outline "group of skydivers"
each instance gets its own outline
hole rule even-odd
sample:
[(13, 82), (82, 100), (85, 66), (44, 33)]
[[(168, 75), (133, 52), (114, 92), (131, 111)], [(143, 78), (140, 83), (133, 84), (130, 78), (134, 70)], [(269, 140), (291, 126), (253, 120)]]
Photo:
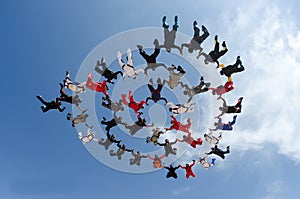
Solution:
[[(192, 167), (198, 162), (193, 160), (192, 164), (179, 165), (175, 167), (173, 165), (167, 166), (163, 166), (162, 159), (171, 155), (176, 155), (177, 151), (173, 146), (177, 141), (186, 143), (195, 148), (203, 143), (201, 138), (193, 138), (190, 130), (191, 122), (188, 118), (185, 124), (177, 120), (176, 116), (184, 113), (193, 112), (195, 103), (192, 102), (193, 96), (211, 90), (213, 95), (218, 95), (218, 100), (222, 100), (223, 104), (219, 109), (221, 113), (215, 117), (219, 121), (214, 123), (215, 128), (209, 129), (209, 133), (204, 134), (205, 141), (212, 145), (211, 151), (207, 152), (205, 157), (200, 157), (198, 161), (206, 169), (215, 165), (216, 158), (212, 158), (210, 162), (207, 161), (208, 155), (214, 154), (225, 160), (225, 154), (231, 153), (228, 145), (224, 151), (217, 146), (222, 137), (222, 132), (219, 132), (218, 136), (213, 135), (213, 131), (225, 131), (232, 130), (237, 118), (237, 113), (241, 113), (243, 97), (240, 97), (235, 105), (228, 105), (222, 95), (233, 90), (232, 74), (240, 72), (244, 70), (240, 57), (238, 55), (234, 64), (226, 66), (226, 67), (217, 60), (224, 55), (228, 50), (224, 40), (222, 43), (223, 50), (220, 50), (217, 34), (214, 38), (214, 49), (207, 54), (202, 51), (201, 43), (210, 35), (206, 27), (202, 25), (201, 29), (203, 33), (200, 36), (200, 29), (195, 20), (193, 23), (194, 35), (189, 43), (184, 43), (180, 46), (175, 45), (176, 34), (178, 27), (178, 16), (175, 17), (171, 32), (164, 16), (162, 20), (164, 31), (164, 42), (161, 46), (156, 38), (154, 41), (154, 51), (150, 56), (146, 53), (141, 45), (137, 45), (139, 53), (147, 63), (146, 67), (135, 69), (133, 63), (130, 49), (127, 50), (127, 62), (123, 61), (121, 52), (117, 53), (118, 62), (123, 71), (112, 72), (107, 65), (104, 58), (96, 62), (95, 71), (106, 79), (102, 82), (95, 82), (91, 73), (88, 74), (87, 81), (81, 83), (72, 81), (67, 70), (65, 80), (60, 85), (60, 96), (54, 100), (49, 102), (45, 101), (41, 96), (36, 96), (39, 101), (44, 105), (40, 107), (44, 113), (52, 109), (56, 109), (62, 112), (66, 109), (62, 106), (62, 102), (64, 102), (75, 105), (82, 113), (73, 117), (71, 113), (67, 113), (67, 119), (72, 122), (72, 126), (82, 123), (88, 127), (86, 136), (81, 132), (78, 133), (78, 137), (84, 144), (94, 141), (108, 150), (114, 142), (117, 146), (117, 151), (110, 150), (110, 156), (116, 156), (120, 161), (124, 152), (130, 152), (133, 157), (129, 160), (130, 165), (135, 165), (140, 166), (142, 158), (148, 158), (153, 161), (153, 168), (164, 168), (168, 170), (166, 177), (170, 177), (177, 178), (176, 169), (181, 168), (186, 170), (186, 178), (195, 177)], [(183, 84), (180, 80), (186, 72), (182, 67), (173, 65), (168, 67), (163, 63), (157, 63), (156, 59), (163, 47), (168, 52), (175, 48), (182, 54), (185, 46), (190, 54), (198, 50), (197, 58), (204, 56), (204, 64), (215, 63), (220, 70), (220, 75), (225, 75), (227, 79), (226, 83), (215, 88), (210, 87), (211, 83), (204, 81), (204, 77), (200, 77), (200, 84), (190, 87), (186, 84)], [(118, 75), (122, 76), (123, 80), (127, 77), (135, 79), (140, 72), (148, 75), (147, 70), (155, 71), (158, 67), (164, 67), (169, 73), (169, 79), (165, 80), (157, 79), (157, 86), (155, 89), (152, 77), (147, 84), (151, 95), (144, 100), (136, 101), (131, 90), (129, 90), (128, 99), (126, 94), (122, 94), (120, 100), (116, 102), (112, 101), (107, 91), (109, 90), (109, 84), (114, 84), (114, 80), (117, 80)], [(110, 121), (103, 117), (100, 123), (105, 126), (106, 138), (95, 139), (95, 132), (91, 132), (92, 126), (89, 126), (87, 122), (88, 115), (87, 110), (83, 110), (79, 103), (81, 103), (80, 94), (88, 89), (103, 93), (102, 102), (102, 106), (113, 111), (113, 117)], [(143, 155), (139, 151), (135, 152), (134, 149), (128, 149), (125, 144), (121, 144), (122, 140), (118, 140), (115, 135), (110, 133), (111, 129), (118, 125), (124, 125), (131, 135), (135, 135), (141, 128), (148, 127), (152, 132), (152, 136), (146, 138), (146, 143), (153, 143), (154, 146), (163, 146), (166, 153), (160, 156)], [(154, 103), (163, 100), (165, 106), (170, 106), (169, 110), (172, 118), (170, 127), (164, 129), (154, 128), (154, 124), (147, 124), (146, 118), (142, 118), (142, 110), (145, 105), (149, 105), (151, 99)], [(174, 104), (161, 96), (161, 91), (167, 82), (170, 89), (174, 89), (177, 85), (184, 89), (183, 94), (188, 96), (187, 102), (182, 104)], [(137, 121), (131, 125), (123, 121), (121, 116), (117, 116), (117, 112), (125, 111), (123, 105), (127, 106), (135, 112), (137, 116)], [(171, 143), (167, 138), (163, 143), (159, 141), (159, 136), (171, 130), (181, 131), (187, 134), (181, 139), (177, 139)], [(227, 123), (223, 123), (221, 116), (231, 113), (235, 114), (232, 121)], [(76, 94), (73, 96), (66, 93), (65, 89), (72, 91)]]

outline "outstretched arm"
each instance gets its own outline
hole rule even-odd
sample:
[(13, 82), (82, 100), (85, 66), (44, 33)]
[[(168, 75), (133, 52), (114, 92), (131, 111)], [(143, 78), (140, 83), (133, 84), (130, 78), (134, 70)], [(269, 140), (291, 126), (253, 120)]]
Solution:
[(167, 98), (161, 97), (160, 99), (165, 101), (165, 104), (169, 102), (165, 99)]
[(142, 73), (144, 73), (144, 69), (143, 68), (139, 68), (135, 70), (136, 75), (137, 74)]
[(173, 45), (173, 48), (178, 49), (180, 53), (181, 54), (182, 54), (182, 50), (179, 46), (175, 45)]
[(148, 100), (152, 100), (152, 98), (151, 97), (147, 97), (146, 99), (146, 103), (148, 106)]

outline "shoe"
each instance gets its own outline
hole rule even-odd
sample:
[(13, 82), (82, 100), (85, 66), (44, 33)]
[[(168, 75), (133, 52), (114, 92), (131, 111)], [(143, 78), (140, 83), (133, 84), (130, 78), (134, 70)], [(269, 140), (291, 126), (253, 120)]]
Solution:
[(161, 78), (158, 78), (157, 81), (158, 84), (161, 84)]
[(226, 44), (225, 41), (223, 41), (222, 46), (226, 48)]
[(214, 40), (218, 41), (216, 40), (218, 40), (218, 35), (215, 35)]
[(159, 47), (159, 43), (157, 39), (156, 38), (153, 42), (153, 43), (155, 46), (155, 48), (158, 48)]
[(201, 75), (200, 81), (204, 81), (204, 77), (202, 76)]
[(143, 46), (141, 45), (137, 45), (137, 48), (140, 50), (144, 49), (143, 48)]
[(97, 61), (96, 65), (98, 66), (102, 66), (101, 65), (100, 61)]
[(150, 78), (149, 83), (153, 85), (153, 78)]
[(175, 16), (174, 20), (176, 25), (178, 22), (178, 16)]
[(203, 32), (208, 32), (206, 27), (203, 25), (201, 27)]
[(197, 26), (197, 21), (194, 21), (193, 24), (193, 26)]

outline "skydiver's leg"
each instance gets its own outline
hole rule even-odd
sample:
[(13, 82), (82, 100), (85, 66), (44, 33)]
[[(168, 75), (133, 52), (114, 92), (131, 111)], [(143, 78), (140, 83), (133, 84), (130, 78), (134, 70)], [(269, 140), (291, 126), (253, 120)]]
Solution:
[(153, 85), (148, 83), (148, 87), (151, 93), (153, 93), (154, 89), (155, 90), (153, 86)]
[(36, 97), (40, 102), (46, 106), (47, 106), (50, 104), (44, 100), (41, 96), (36, 96)]
[(174, 26), (173, 24), (172, 30), (177, 31), (178, 27), (179, 27), (178, 22), (178, 16), (175, 16), (174, 21)]
[(161, 91), (163, 87), (164, 86), (160, 83), (160, 85), (159, 83), (157, 89), (160, 93)]
[(237, 116), (236, 114), (234, 117), (233, 115), (233, 121), (229, 122), (229, 123), (231, 126), (235, 124)]
[(122, 55), (120, 51), (119, 50), (117, 54), (118, 60), (119, 65), (123, 68), (125, 65), (124, 61), (122, 59)]
[(126, 63), (130, 66), (133, 67), (133, 64), (131, 51), (128, 47), (127, 54), (127, 58), (128, 62)]
[(162, 20), (163, 24), (164, 25), (162, 25), (164, 29), (168, 29), (169, 27), (169, 26), (166, 22), (166, 16), (164, 16)]

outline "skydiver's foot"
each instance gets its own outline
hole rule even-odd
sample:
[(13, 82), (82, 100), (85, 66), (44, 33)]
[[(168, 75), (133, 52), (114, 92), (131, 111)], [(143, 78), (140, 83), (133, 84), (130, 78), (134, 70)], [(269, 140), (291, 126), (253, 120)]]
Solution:
[(225, 147), (227, 148), (227, 152), (230, 153), (230, 146)]
[(215, 35), (214, 40), (217, 41), (218, 39), (218, 35)]
[(137, 45), (137, 48), (140, 50), (144, 49), (143, 48), (143, 46), (141, 45)]
[(169, 25), (167, 25), (166, 20), (166, 16), (164, 16), (162, 20), (163, 24), (163, 28), (169, 28)]
[(152, 86), (153, 84), (153, 78), (150, 78), (149, 82)]
[(240, 97), (240, 98), (238, 99), (241, 103), (243, 99), (243, 97)]
[(45, 106), (41, 106), (41, 109), (44, 113), (45, 111)]
[(153, 42), (153, 44), (154, 44), (156, 49), (160, 48), (159, 47), (159, 43), (157, 39), (156, 38)]
[(158, 78), (157, 81), (158, 85), (159, 84), (163, 83), (161, 82), (161, 78)]
[(204, 81), (204, 77), (202, 76), (201, 75), (200, 81)]
[(222, 45), (225, 49), (226, 48), (226, 44), (224, 40), (222, 43)]
[(201, 27), (203, 32), (208, 32), (207, 28), (203, 25)]
[(197, 21), (194, 21), (193, 24), (194, 27), (197, 26)]
[(96, 64), (97, 66), (101, 66), (101, 64), (99, 60), (98, 60)]
[(178, 18), (177, 14), (174, 18), (175, 24), (179, 23), (178, 22)]

